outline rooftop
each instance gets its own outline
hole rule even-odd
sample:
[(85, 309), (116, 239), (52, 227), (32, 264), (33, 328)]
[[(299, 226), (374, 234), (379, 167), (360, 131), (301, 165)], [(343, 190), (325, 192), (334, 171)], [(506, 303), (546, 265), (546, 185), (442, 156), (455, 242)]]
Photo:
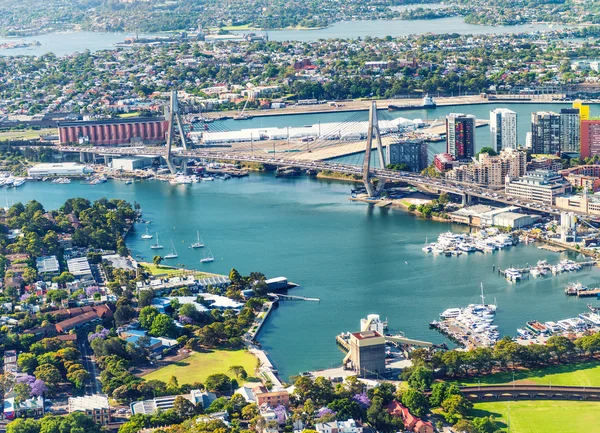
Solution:
[(120, 124), (139, 123), (143, 123), (165, 121), (165, 117), (137, 117), (135, 118), (130, 118), (108, 119), (103, 119), (84, 121), (58, 122), (58, 127), (86, 126), (87, 125), (99, 125)]

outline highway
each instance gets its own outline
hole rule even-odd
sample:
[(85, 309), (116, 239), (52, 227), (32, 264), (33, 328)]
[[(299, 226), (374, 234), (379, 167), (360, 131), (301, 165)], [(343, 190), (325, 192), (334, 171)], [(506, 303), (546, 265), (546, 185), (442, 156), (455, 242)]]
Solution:
[[(372, 175), (378, 178), (393, 182), (404, 182), (429, 192), (436, 193), (445, 192), (461, 196), (469, 196), (520, 207), (536, 212), (553, 215), (559, 215), (561, 210), (552, 205), (513, 199), (500, 190), (493, 190), (480, 185), (450, 181), (440, 178), (432, 178), (416, 173), (377, 168), (371, 168)], [(171, 157), (212, 160), (224, 160), (260, 163), (280, 167), (287, 166), (310, 170), (322, 171), (327, 170), (362, 176), (363, 172), (362, 166), (321, 161), (307, 161), (273, 156), (269, 154), (261, 155), (256, 153), (240, 152), (232, 152), (228, 149), (218, 148), (207, 149), (203, 148), (191, 149), (173, 148)], [(120, 156), (151, 155), (165, 156), (165, 148), (144, 146), (136, 147), (67, 146), (58, 146), (53, 148), (62, 152), (90, 153), (99, 155)], [(585, 215), (577, 215), (581, 218), (590, 218)]]

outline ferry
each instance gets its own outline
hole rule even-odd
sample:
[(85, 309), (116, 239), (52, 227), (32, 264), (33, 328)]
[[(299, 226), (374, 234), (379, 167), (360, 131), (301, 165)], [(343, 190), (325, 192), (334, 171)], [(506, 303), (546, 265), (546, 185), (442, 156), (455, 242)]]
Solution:
[(440, 314), (440, 317), (445, 319), (450, 318), (455, 318), (459, 316), (462, 310), (463, 309), (457, 308), (449, 308)]

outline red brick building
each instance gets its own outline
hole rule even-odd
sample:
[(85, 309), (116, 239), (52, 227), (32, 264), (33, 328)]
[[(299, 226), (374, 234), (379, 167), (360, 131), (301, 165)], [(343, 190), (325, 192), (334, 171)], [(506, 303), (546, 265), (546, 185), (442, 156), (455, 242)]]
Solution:
[(61, 144), (77, 143), (89, 143), (95, 145), (118, 145), (129, 144), (133, 141), (138, 140), (145, 143), (160, 142), (165, 141), (168, 127), (168, 123), (163, 117), (150, 117), (146, 118), (114, 119), (74, 122), (59, 122), (58, 126), (59, 138)]
[(596, 119), (594, 120), (585, 120), (581, 121), (581, 130), (580, 134), (581, 142), (580, 154), (581, 158), (591, 157), (600, 154), (600, 119)]
[(391, 401), (387, 409), (391, 416), (398, 417), (402, 417), (403, 422), (405, 431), (412, 431), (416, 433), (433, 433), (434, 431), (432, 423), (427, 421), (424, 421), (417, 417), (411, 414), (409, 410), (403, 405), (396, 401)]

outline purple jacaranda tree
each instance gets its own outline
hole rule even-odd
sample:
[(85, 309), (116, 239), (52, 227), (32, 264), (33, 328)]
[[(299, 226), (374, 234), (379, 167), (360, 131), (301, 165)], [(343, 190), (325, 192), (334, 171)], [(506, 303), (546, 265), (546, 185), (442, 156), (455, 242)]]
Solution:
[(371, 402), (366, 393), (364, 391), (363, 393), (359, 393), (354, 395), (352, 398), (355, 401), (364, 409), (365, 409), (371, 406)]
[(46, 393), (47, 392), (47, 388), (44, 381), (40, 380), (41, 379), (37, 379), (32, 383), (30, 385), (31, 388), (30, 395), (34, 397), (40, 396)]

